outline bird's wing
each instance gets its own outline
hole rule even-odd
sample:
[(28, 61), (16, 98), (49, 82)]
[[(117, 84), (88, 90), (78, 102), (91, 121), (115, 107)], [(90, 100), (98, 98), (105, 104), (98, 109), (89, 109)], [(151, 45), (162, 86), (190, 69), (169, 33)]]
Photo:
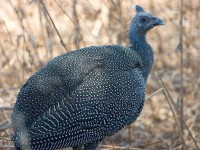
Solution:
[[(88, 73), (96, 68), (101, 67), (102, 63), (101, 57), (92, 58), (89, 56), (84, 56), (74, 52), (75, 53), (67, 53), (56, 58), (51, 61), (43, 68), (32, 76), (28, 80), (20, 90), (19, 95), (18, 93), (17, 99), (12, 117), (13, 122), (18, 122), (21, 124), (20, 120), (26, 120), (26, 124), (29, 126), (39, 117), (44, 113), (52, 106), (53, 106), (60, 102), (64, 97), (66, 101), (70, 101), (69, 95), (70, 91), (73, 91), (76, 87), (82, 83), (82, 81)], [(19, 119), (22, 118), (24, 119)]]

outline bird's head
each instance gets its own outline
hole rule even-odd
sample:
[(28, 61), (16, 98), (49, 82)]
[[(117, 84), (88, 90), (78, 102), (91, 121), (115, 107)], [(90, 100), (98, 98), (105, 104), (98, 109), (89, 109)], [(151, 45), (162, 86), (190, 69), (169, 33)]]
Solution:
[[(141, 6), (137, 5), (136, 6), (136, 14), (132, 20), (131, 23), (130, 27), (129, 34), (131, 38), (134, 38), (134, 36), (142, 36), (140, 37), (144, 36), (145, 38), (146, 33), (151, 29), (156, 26), (163, 25), (165, 24), (163, 20), (157, 17), (152, 15), (152, 14), (145, 12), (145, 11)], [(136, 35), (133, 35), (134, 34)]]

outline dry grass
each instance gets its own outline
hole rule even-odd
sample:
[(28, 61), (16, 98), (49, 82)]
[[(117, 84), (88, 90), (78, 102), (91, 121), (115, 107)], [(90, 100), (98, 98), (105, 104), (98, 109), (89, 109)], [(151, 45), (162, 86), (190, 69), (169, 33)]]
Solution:
[[(43, 66), (49, 60), (65, 52), (92, 45), (97, 45), (118, 44), (127, 45), (128, 42), (127, 37), (128, 25), (131, 18), (134, 14), (133, 8), (137, 1), (125, 0), (95, 0), (95, 4), (93, 0), (84, 1), (82, 0), (48, 0), (44, 5), (48, 11), (49, 15), (39, 1), (33, 0), (30, 2), (26, 0), (13, 1), (9, 0), (0, 2), (0, 99), (0, 106), (6, 108), (10, 108), (15, 102), (18, 91), (22, 85), (32, 74)], [(182, 144), (181, 135), (168, 102), (170, 98), (168, 94), (166, 96), (160, 92), (147, 100), (140, 118), (129, 127), (122, 130), (110, 138), (105, 139), (101, 144), (100, 149), (128, 149), (128, 147), (135, 149), (158, 150), (163, 149), (178, 150), (182, 148)], [(179, 101), (179, 97), (181, 90), (180, 65), (180, 53), (175, 50), (179, 42), (179, 2), (170, 0), (151, 0), (147, 1), (141, 0), (139, 4), (156, 15), (166, 20), (166, 26), (153, 29), (148, 35), (148, 40), (154, 49), (155, 57), (155, 63), (159, 69), (159, 73), (172, 98), (176, 104), (176, 108), (180, 108)], [(200, 2), (197, 0), (189, 0), (184, 2), (183, 13), (183, 86), (184, 110), (184, 120), (197, 143), (200, 147), (200, 92), (200, 65), (200, 41)], [(164, 87), (160, 80), (155, 67), (154, 67), (149, 78), (147, 88), (147, 96)], [(5, 129), (0, 131), (0, 141), (1, 149), (9, 149), (12, 144), (10, 141), (11, 129)], [(197, 149), (189, 134), (188, 130), (184, 126), (183, 137), (188, 150), (193, 150)], [(2, 125), (9, 123), (11, 110), (7, 110), (1, 110), (0, 120)], [(177, 111), (173, 109), (178, 119)], [(53, 20), (55, 26), (51, 25)]]

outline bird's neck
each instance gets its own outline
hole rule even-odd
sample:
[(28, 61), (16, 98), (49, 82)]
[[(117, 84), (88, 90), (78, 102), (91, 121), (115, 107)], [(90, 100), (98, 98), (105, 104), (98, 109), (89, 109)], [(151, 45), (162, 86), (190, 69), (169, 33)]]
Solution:
[(129, 31), (129, 36), (130, 44), (133, 45), (137, 45), (135, 44), (140, 45), (142, 45), (140, 46), (147, 44), (146, 37), (146, 32), (145, 34), (141, 33), (139, 33), (135, 27), (131, 27)]
[(144, 66), (143, 75), (145, 79), (146, 81), (151, 70), (153, 63), (153, 52), (151, 46), (147, 43), (146, 38), (146, 34), (144, 35), (138, 33), (135, 28), (131, 28), (129, 32), (129, 34), (130, 46), (133, 47), (134, 51), (136, 51), (141, 57), (143, 61)]

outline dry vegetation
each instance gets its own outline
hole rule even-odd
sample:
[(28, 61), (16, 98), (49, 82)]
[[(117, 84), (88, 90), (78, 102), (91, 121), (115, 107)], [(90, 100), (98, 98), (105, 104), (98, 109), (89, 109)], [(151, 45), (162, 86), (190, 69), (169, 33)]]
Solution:
[[(92, 45), (120, 44), (124, 45), (128, 45), (127, 35), (128, 25), (132, 16), (134, 15), (134, 6), (138, 3), (148, 10), (160, 17), (165, 19), (166, 25), (152, 30), (148, 35), (148, 39), (155, 51), (155, 64), (159, 69), (159, 73), (164, 83), (175, 103), (177, 108), (180, 107), (179, 103), (181, 87), (180, 72), (180, 53), (176, 48), (179, 42), (179, 1), (169, 0), (143, 0), (139, 1), (133, 0), (94, 0), (76, 0), (49, 0), (44, 3), (59, 33), (58, 34), (43, 6), (36, 0), (1, 0), (0, 3), (0, 100), (0, 107), (10, 108), (15, 103), (17, 94), (20, 88), (27, 79), (36, 71), (46, 64), (47, 61), (65, 52)], [(163, 92), (160, 92), (146, 101), (143, 111), (139, 119), (128, 128), (127, 127), (110, 138), (105, 139), (99, 149), (125, 149), (129, 146), (133, 149), (160, 150), (163, 149), (177, 150), (182, 148), (181, 136), (178, 130), (177, 125)], [(184, 115), (184, 119), (197, 144), (200, 146), (200, 75), (200, 58), (200, 0), (189, 0), (184, 2), (183, 25), (184, 32), (183, 37), (183, 81)], [(163, 87), (158, 76), (155, 65), (148, 80), (147, 91), (147, 95), (150, 95)], [(5, 129), (0, 131), (0, 141), (1, 149), (11, 149), (12, 145), (10, 138), (12, 131), (11, 129)], [(197, 148), (189, 135), (188, 131), (184, 127), (184, 138), (188, 150), (196, 150)], [(8, 123), (11, 111), (9, 110), (1, 110), (0, 119), (2, 125)], [(61, 37), (63, 44), (60, 40)]]

